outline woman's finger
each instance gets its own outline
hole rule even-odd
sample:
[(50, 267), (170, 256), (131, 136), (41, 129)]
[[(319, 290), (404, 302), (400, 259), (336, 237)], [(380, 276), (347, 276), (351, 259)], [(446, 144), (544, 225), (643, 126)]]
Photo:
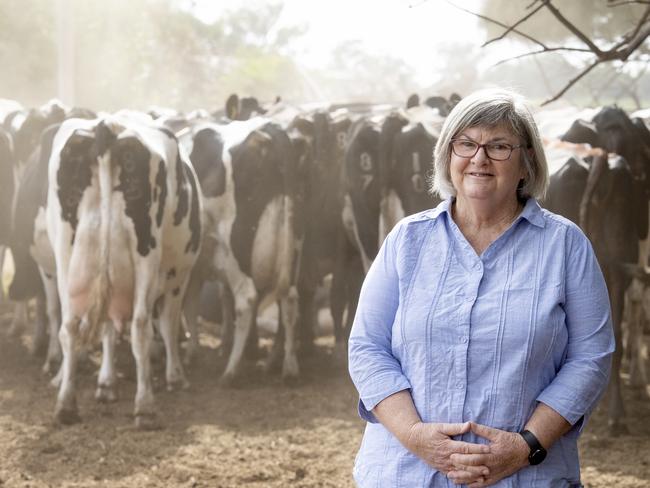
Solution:
[(469, 472), (461, 470), (455, 470), (450, 472), (446, 475), (452, 482), (459, 485), (462, 484), (468, 485), (466, 484), (482, 483), (486, 479), (482, 476), (477, 476)]
[(488, 464), (489, 458), (486, 454), (473, 454), (453, 453), (450, 457), (451, 462), (455, 465), (479, 466)]
[(475, 434), (481, 437), (485, 438), (489, 440), (496, 440), (504, 431), (473, 422), (470, 422), (471, 427), (471, 431)]
[(490, 472), (489, 467), (482, 465), (478, 466), (458, 464), (454, 463), (453, 466), (452, 471), (461, 471), (470, 473), (477, 477), (481, 476), (485, 477), (489, 476)]
[(447, 445), (448, 448), (451, 452), (465, 454), (486, 454), (490, 452), (490, 446), (485, 444), (479, 444), (466, 442), (462, 441), (458, 441), (450, 440)]
[(464, 423), (443, 423), (437, 424), (438, 431), (443, 434), (447, 436), (455, 436), (464, 434), (470, 431), (470, 422), (466, 422)]

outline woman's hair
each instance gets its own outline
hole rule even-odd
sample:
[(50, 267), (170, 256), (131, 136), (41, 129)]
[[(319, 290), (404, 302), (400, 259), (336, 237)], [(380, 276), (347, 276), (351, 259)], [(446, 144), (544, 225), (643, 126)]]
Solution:
[(461, 100), (453, 109), (444, 122), (441, 133), (434, 150), (434, 171), (431, 181), (430, 193), (436, 193), (443, 199), (457, 194), (452, 184), (450, 173), (451, 149), (451, 140), (467, 128), (476, 127), (492, 128), (498, 126), (503, 126), (512, 131), (522, 142), (528, 148), (532, 149), (532, 154), (524, 147), (521, 152), (526, 175), (517, 190), (517, 196), (522, 199), (530, 197), (543, 198), (549, 182), (548, 168), (539, 132), (531, 112), (523, 96), (507, 89), (485, 89), (473, 93)]

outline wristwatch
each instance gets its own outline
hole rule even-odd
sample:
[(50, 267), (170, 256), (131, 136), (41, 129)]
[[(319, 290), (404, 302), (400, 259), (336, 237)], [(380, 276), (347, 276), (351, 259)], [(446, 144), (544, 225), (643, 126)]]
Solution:
[(518, 433), (524, 438), (530, 449), (528, 460), (530, 465), (537, 465), (541, 463), (545, 458), (547, 454), (546, 450), (540, 443), (536, 436), (531, 432), (527, 430), (523, 430)]

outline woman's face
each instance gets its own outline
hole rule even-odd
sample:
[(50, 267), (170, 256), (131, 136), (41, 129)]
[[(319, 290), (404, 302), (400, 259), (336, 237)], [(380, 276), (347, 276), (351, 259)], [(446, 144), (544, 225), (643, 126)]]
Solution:
[[(475, 155), (471, 157), (461, 157), (451, 151), (450, 173), (453, 186), (456, 190), (458, 199), (469, 199), (483, 201), (492, 204), (505, 204), (517, 199), (516, 190), (519, 182), (525, 175), (522, 153), (527, 148), (517, 148), (513, 149), (508, 159), (501, 161), (493, 160), (488, 158), (484, 147), (480, 147)], [(473, 142), (479, 144), (497, 144), (496, 148), (502, 149), (502, 144), (513, 146), (521, 145), (522, 141), (507, 128), (503, 126), (495, 127), (473, 127), (466, 129), (455, 136), (454, 140)]]

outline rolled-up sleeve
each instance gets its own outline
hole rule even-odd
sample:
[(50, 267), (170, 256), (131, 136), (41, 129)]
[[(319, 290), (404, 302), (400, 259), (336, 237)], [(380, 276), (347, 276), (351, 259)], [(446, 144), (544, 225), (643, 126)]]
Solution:
[(590, 243), (578, 228), (571, 228), (567, 236), (567, 250), (565, 264), (565, 289), (563, 306), (568, 337), (566, 349), (566, 357), (555, 378), (541, 393), (537, 399), (554, 409), (571, 424), (582, 430), (587, 420), (607, 386), (615, 344), (608, 293), (604, 279)]
[(349, 340), (349, 370), (351, 378), (359, 393), (359, 414), (367, 422), (377, 422), (371, 411), (377, 404), (387, 397), (399, 391), (412, 388), (404, 374), (399, 361), (393, 356), (391, 348), (393, 323), (399, 303), (399, 281), (396, 265), (398, 257), (397, 249), (403, 225), (398, 225), (387, 236), (367, 274), (361, 290), (357, 309)]

